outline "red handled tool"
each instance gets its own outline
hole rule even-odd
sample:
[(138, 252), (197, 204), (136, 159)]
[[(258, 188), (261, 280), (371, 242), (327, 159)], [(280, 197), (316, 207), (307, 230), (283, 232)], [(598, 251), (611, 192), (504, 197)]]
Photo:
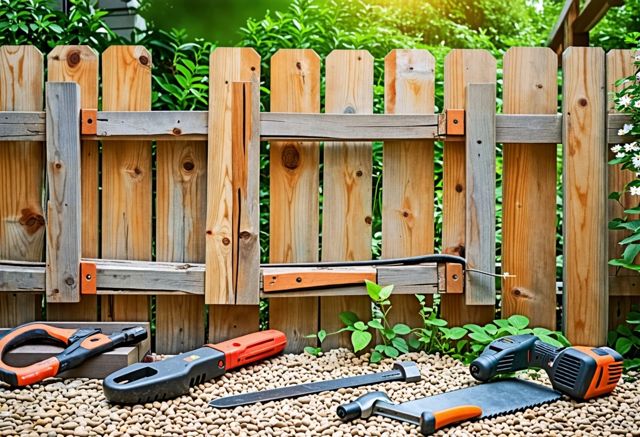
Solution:
[(286, 345), (286, 335), (278, 330), (268, 330), (247, 335), (216, 344), (208, 344), (198, 349), (181, 354), (162, 361), (151, 363), (137, 363), (117, 371), (105, 378), (103, 385), (105, 395), (108, 400), (118, 403), (140, 404), (168, 399), (188, 393), (189, 388), (222, 375), (228, 370), (273, 356), (281, 352)]
[[(115, 348), (116, 346), (137, 343), (147, 337), (147, 330), (142, 327), (134, 327), (108, 335), (102, 333), (100, 329), (94, 328), (67, 329), (56, 327), (41, 323), (31, 323), (19, 327), (11, 331), (0, 339), (0, 380), (14, 386), (25, 386), (39, 382), (46, 378), (55, 376), (64, 371), (77, 366), (89, 358)], [(11, 367), (3, 361), (5, 355), (8, 351), (28, 342), (45, 342), (66, 345), (66, 349), (57, 355), (25, 367)]]

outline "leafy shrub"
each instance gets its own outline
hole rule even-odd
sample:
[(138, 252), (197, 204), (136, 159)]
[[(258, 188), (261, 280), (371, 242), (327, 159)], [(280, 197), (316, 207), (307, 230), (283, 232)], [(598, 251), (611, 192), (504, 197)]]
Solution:
[(616, 329), (609, 332), (608, 337), (608, 345), (613, 348), (625, 358), (625, 367), (627, 370), (636, 369), (640, 369), (640, 313), (638, 306), (634, 306), (626, 318), (626, 323), (619, 325)]

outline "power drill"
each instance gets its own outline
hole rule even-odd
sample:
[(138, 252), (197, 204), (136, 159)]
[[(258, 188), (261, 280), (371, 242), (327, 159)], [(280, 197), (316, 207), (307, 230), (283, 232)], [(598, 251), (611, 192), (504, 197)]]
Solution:
[(490, 343), (478, 358), (473, 361), (470, 366), (471, 375), (479, 381), (486, 381), (498, 374), (509, 373), (530, 368), (544, 369), (550, 378), (553, 388), (577, 400), (584, 400), (610, 393), (616, 386), (622, 374), (623, 366), (623, 358), (619, 353), (608, 347), (593, 347), (577, 346), (557, 348), (540, 340), (537, 336), (528, 334), (503, 337)]

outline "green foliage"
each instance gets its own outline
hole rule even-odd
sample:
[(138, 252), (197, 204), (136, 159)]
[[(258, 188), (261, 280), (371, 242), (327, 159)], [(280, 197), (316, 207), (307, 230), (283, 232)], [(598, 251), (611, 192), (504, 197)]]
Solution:
[(622, 355), (625, 359), (624, 365), (626, 370), (635, 370), (640, 369), (640, 311), (637, 305), (634, 305), (626, 318), (626, 323), (621, 324), (614, 330), (608, 332), (608, 345), (613, 348)]
[[(489, 343), (504, 336), (526, 334), (534, 334), (543, 341), (557, 347), (568, 346), (569, 342), (561, 333), (543, 328), (530, 328), (528, 317), (515, 314), (507, 319), (499, 319), (485, 325), (468, 324), (461, 327), (448, 327), (447, 321), (437, 317), (439, 299), (435, 297), (433, 306), (428, 305), (424, 295), (415, 295), (421, 307), (420, 314), (423, 323), (421, 327), (413, 328), (401, 323), (391, 325), (388, 321), (388, 316), (392, 307), (390, 300), (394, 285), (384, 287), (366, 280), (366, 287), (373, 308), (371, 320), (363, 321), (354, 313), (347, 311), (339, 314), (339, 318), (344, 325), (339, 331), (328, 333), (323, 329), (307, 338), (317, 338), (321, 345), (327, 336), (336, 335), (346, 331), (351, 332), (351, 341), (354, 352), (365, 350), (375, 338), (378, 342), (371, 351), (370, 362), (380, 362), (384, 357), (395, 358), (410, 351), (423, 351), (430, 354), (437, 353), (449, 355), (468, 364), (480, 354)], [(306, 347), (304, 351), (315, 356), (322, 354), (322, 347)]]

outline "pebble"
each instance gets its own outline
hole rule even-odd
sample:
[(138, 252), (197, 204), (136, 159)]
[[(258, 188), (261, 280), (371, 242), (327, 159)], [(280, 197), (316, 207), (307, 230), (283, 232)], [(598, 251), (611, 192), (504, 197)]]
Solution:
[[(84, 379), (53, 380), (17, 391), (0, 384), (0, 435), (17, 435), (48, 437), (68, 435), (81, 436), (143, 436), (258, 435), (263, 436), (322, 435), (342, 437), (375, 436), (395, 437), (419, 434), (417, 427), (378, 416), (345, 424), (339, 421), (334, 413), (336, 407), (372, 390), (385, 391), (397, 403), (468, 386), (474, 383), (466, 366), (448, 357), (418, 353), (407, 354), (403, 359), (416, 361), (421, 366), (423, 381), (411, 384), (397, 382), (326, 392), (316, 395), (232, 409), (216, 410), (207, 406), (209, 400), (228, 395), (327, 379), (382, 371), (391, 368), (393, 361), (387, 360), (375, 365), (368, 363), (368, 354), (356, 356), (344, 349), (327, 352), (317, 358), (301, 355), (286, 354), (264, 363), (243, 368), (192, 389), (189, 394), (173, 400), (123, 407), (109, 404), (102, 393), (101, 381)], [(640, 416), (637, 406), (640, 401), (640, 383), (624, 380), (612, 395), (584, 403), (578, 403), (566, 399), (547, 405), (528, 409), (520, 413), (465, 423), (438, 431), (439, 436), (476, 436), (516, 437), (536, 434), (550, 436), (618, 435), (640, 437)], [(521, 376), (548, 385), (546, 375), (532, 372)], [(627, 376), (639, 378), (638, 373)]]

